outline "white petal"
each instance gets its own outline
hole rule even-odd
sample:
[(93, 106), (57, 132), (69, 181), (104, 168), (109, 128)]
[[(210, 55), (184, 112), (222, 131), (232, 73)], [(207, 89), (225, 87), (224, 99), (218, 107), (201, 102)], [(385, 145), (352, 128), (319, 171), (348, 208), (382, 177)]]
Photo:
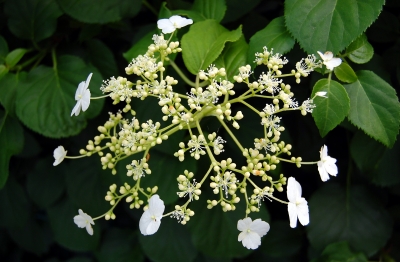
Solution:
[(55, 160), (53, 164), (53, 166), (56, 166), (61, 163), (64, 159), (67, 153), (63, 147), (64, 146), (60, 146), (56, 148), (53, 153), (53, 156)]
[(309, 211), (307, 202), (304, 198), (302, 202), (302, 203), (298, 205), (297, 206), (297, 215), (300, 222), (303, 226), (308, 225), (309, 223)]
[(160, 198), (158, 194), (156, 194), (152, 196), (149, 201), (149, 208), (148, 210), (160, 220), (165, 209), (165, 207), (164, 203)]
[(247, 233), (248, 232), (244, 231), (240, 233), (238, 237), (238, 241), (241, 241), (246, 237)]
[(302, 190), (300, 185), (293, 177), (289, 177), (287, 187), (287, 196), (289, 201), (293, 203), (296, 203), (296, 200), (301, 197)]
[(89, 89), (86, 89), (84, 93), (80, 101), (81, 101), (82, 109), (82, 111), (86, 111), (88, 108), (90, 104), (90, 100), (91, 94)]
[(328, 150), (326, 145), (325, 144), (322, 148), (321, 146), (320, 155), (321, 160), (322, 160), (327, 156)]
[(81, 108), (81, 100), (78, 100), (71, 113), (71, 116), (75, 114), (77, 116), (79, 115)]
[(260, 219), (257, 219), (253, 221), (250, 226), (250, 230), (256, 233), (261, 237), (265, 235), (266, 235), (270, 228), (270, 225), (266, 222), (265, 222)]
[(322, 181), (325, 182), (330, 179), (329, 175), (325, 169), (324, 165), (322, 161), (318, 161), (318, 170)]
[(93, 230), (92, 226), (88, 223), (86, 226), (86, 229), (89, 235), (93, 235)]
[(323, 56), (325, 61), (330, 60), (333, 58), (333, 53), (329, 51), (326, 51)]
[(237, 224), (237, 229), (240, 231), (246, 231), (250, 226), (252, 222), (252, 219), (249, 217), (245, 218), (243, 220), (239, 220)]
[(176, 29), (172, 23), (169, 19), (161, 19), (157, 21), (157, 25), (159, 29), (161, 29), (164, 34), (166, 34), (174, 32)]
[(253, 232), (250, 232), (246, 234), (246, 235), (242, 240), (242, 242), (243, 246), (249, 249), (257, 249), (261, 244), (261, 238), (257, 233)]
[(88, 76), (86, 81), (85, 82), (85, 90), (88, 89), (89, 84), (92, 76), (93, 74), (94, 73), (90, 73)]
[(321, 59), (325, 61), (326, 60), (325, 56), (322, 52), (318, 51), (317, 52), (321, 58)]
[(332, 70), (336, 67), (340, 65), (342, 62), (343, 61), (339, 58), (333, 58), (328, 61), (324, 62), (325, 66), (326, 64), (327, 69)]
[(179, 16), (176, 15), (169, 18), (169, 19), (173, 25), (177, 28), (181, 28), (188, 25), (193, 23), (193, 20), (191, 19), (189, 19)]
[(315, 95), (320, 97), (324, 97), (327, 98), (326, 94), (328, 93), (324, 91), (319, 91), (321, 92), (316, 92), (316, 94)]
[(139, 226), (140, 230), (143, 235), (151, 235), (155, 233), (159, 228), (161, 223), (161, 221), (160, 219), (156, 219), (156, 221), (153, 220), (152, 215), (149, 211), (150, 210), (146, 210), (143, 214), (141, 218), (140, 217)]
[(75, 99), (77, 102), (80, 98), (82, 94), (85, 90), (86, 89), (85, 82), (86, 81), (82, 81), (78, 86), (78, 87), (75, 94)]
[(74, 219), (74, 223), (80, 228), (84, 228), (86, 225), (87, 224), (85, 218), (80, 215), (78, 215), (73, 218)]
[(297, 208), (295, 204), (293, 203), (289, 203), (288, 206), (288, 211), (290, 223), (290, 227), (293, 228), (295, 228), (297, 225)]
[(332, 176), (336, 176), (338, 172), (338, 169), (335, 163), (337, 159), (331, 158), (329, 160), (324, 163), (324, 167), (327, 172)]

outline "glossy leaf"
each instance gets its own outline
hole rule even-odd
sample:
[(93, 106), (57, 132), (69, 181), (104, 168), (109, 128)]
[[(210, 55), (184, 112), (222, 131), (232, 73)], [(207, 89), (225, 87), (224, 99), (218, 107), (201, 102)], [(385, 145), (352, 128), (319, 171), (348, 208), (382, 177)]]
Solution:
[(355, 262), (353, 261), (362, 262), (366, 262), (369, 260), (368, 259), (363, 253), (359, 252), (353, 252), (350, 248), (347, 242), (344, 241), (342, 242), (333, 243), (327, 246), (323, 251), (320, 258), (318, 258), (315, 262), (337, 261), (350, 262)]
[(79, 83), (86, 80), (90, 72), (94, 72), (89, 87), (92, 97), (103, 95), (99, 88), (101, 84), (101, 76), (94, 67), (88, 66), (79, 58), (72, 56), (62, 56), (58, 58), (56, 70), (45, 66), (40, 66), (31, 71), (25, 81), (19, 87), (16, 102), (16, 112), (20, 120), (28, 127), (36, 132), (48, 137), (57, 138), (70, 136), (78, 134), (86, 125), (86, 118), (93, 117), (99, 113), (104, 103), (104, 99), (92, 100), (87, 111), (77, 116), (71, 117), (71, 112), (76, 103), (75, 99), (75, 93)]
[[(229, 31), (220, 25), (214, 20), (206, 20), (201, 22), (196, 23), (191, 26), (189, 32), (183, 36), (181, 41), (183, 60), (188, 70), (193, 74), (197, 74), (200, 70), (204, 70), (221, 54), (226, 42), (236, 42), (241, 36), (241, 27), (233, 31)], [(198, 40), (202, 38), (202, 42)]]
[(9, 71), (9, 70), (5, 65), (1, 64), (0, 65), (0, 81)]
[(145, 54), (147, 50), (149, 45), (153, 43), (152, 36), (157, 33), (157, 29), (152, 29), (146, 34), (138, 41), (127, 51), (123, 53), (123, 57), (129, 62), (131, 62), (134, 57), (135, 59), (138, 55), (142, 55)]
[(9, 163), (12, 156), (17, 154), (22, 150), (24, 142), (23, 137), (23, 130), (18, 120), (10, 116), (2, 111), (0, 111), (0, 145), (1, 143), (0, 152), (0, 190), (5, 185), (9, 175)]
[(372, 59), (374, 52), (373, 48), (369, 42), (368, 41), (367, 37), (363, 34), (354, 41), (348, 46), (346, 50), (346, 54), (348, 54), (350, 60), (358, 64), (362, 64), (366, 63)]
[(370, 26), (373, 21), (377, 19), (382, 9), (385, 0), (367, 0), (363, 1), (339, 0), (326, 2), (325, 0), (287, 0), (285, 3), (285, 19), (287, 28), (307, 53), (314, 53), (317, 51), (331, 51), (336, 54), (345, 48)]
[(243, 36), (237, 42), (227, 43), (225, 48), (220, 56), (215, 61), (215, 65), (218, 69), (222, 67), (226, 69), (226, 77), (229, 81), (234, 82), (233, 76), (238, 74), (238, 68), (246, 64), (247, 56), (248, 45)]
[(8, 17), (8, 26), (11, 32), (19, 38), (32, 40), (37, 42), (51, 36), (55, 32), (57, 24), (57, 18), (62, 15), (62, 12), (55, 0), (17, 0), (13, 1), (5, 1), (4, 10)]
[(348, 191), (336, 184), (330, 183), (322, 187), (316, 192), (312, 196), (309, 201), (310, 215), (310, 223), (307, 227), (307, 235), (313, 247), (318, 250), (321, 250), (329, 244), (340, 241), (347, 241), (353, 250), (359, 252), (364, 252), (367, 256), (371, 256), (384, 246), (392, 233), (393, 222), (389, 214), (377, 200), (372, 191), (360, 186), (350, 187)]
[(9, 51), (8, 49), (8, 45), (5, 39), (0, 35), (0, 64), (1, 64), (5, 62), (5, 58), (7, 55)]
[(200, 15), (204, 17), (204, 19), (213, 19), (219, 22), (222, 20), (225, 14), (226, 10), (226, 5), (225, 0), (195, 0), (192, 7), (192, 11), (198, 12)]
[(270, 51), (272, 47), (274, 52), (282, 54), (288, 53), (293, 47), (296, 41), (292, 37), (290, 33), (287, 29), (285, 25), (285, 21), (283, 16), (273, 19), (264, 29), (259, 31), (252, 36), (250, 40), (249, 46), (247, 63), (253, 66), (255, 59), (255, 53), (262, 53), (264, 45)]
[(358, 79), (355, 83), (344, 85), (350, 98), (350, 110), (348, 118), (354, 125), (360, 128), (368, 135), (382, 143), (388, 147), (392, 147), (396, 139), (399, 130), (400, 118), (400, 105), (394, 89), (377, 75), (370, 71), (358, 71), (357, 74)]
[(5, 62), (7, 66), (11, 68), (15, 66), (22, 58), (27, 51), (27, 50), (22, 48), (18, 48), (10, 52), (5, 58)]
[(6, 75), (1, 79), (0, 80), (0, 101), (9, 114), (14, 115), (15, 113), (15, 103), (17, 92), (18, 87), (20, 83), (24, 81), (26, 79), (27, 73), (25, 72), (21, 72), (18, 74), (11, 74), (11, 73)]
[(105, 0), (97, 1), (95, 4), (90, 0), (72, 1), (66, 0), (56, 0), (65, 13), (77, 20), (82, 22), (89, 23), (95, 23), (104, 24), (121, 20), (122, 18), (135, 16), (139, 11), (141, 7), (141, 1), (117, 0)]
[(339, 66), (334, 68), (334, 72), (336, 77), (341, 81), (343, 82), (350, 83), (354, 82), (357, 80), (357, 76), (353, 69), (350, 67), (348, 63), (342, 62)]
[(314, 98), (314, 103), (316, 106), (313, 111), (312, 115), (322, 137), (323, 137), (330, 131), (343, 121), (347, 115), (349, 111), (350, 107), (350, 101), (345, 89), (341, 84), (333, 80), (327, 79), (320, 79), (314, 86), (311, 97), (317, 92), (325, 91), (327, 98), (322, 97), (318, 97)]

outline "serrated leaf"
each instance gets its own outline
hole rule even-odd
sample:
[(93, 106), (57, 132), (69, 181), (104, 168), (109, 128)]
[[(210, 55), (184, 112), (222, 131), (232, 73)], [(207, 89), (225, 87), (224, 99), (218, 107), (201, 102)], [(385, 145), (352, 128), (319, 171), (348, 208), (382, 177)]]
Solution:
[(1, 143), (0, 152), (0, 190), (5, 185), (9, 175), (9, 162), (12, 156), (17, 154), (22, 150), (24, 142), (23, 130), (18, 120), (10, 116), (2, 111), (0, 111), (0, 145)]
[(341, 81), (348, 83), (351, 83), (356, 81), (357, 80), (357, 76), (353, 69), (347, 63), (343, 62), (342, 62), (339, 66), (334, 68), (334, 72), (336, 77)]
[[(214, 61), (218, 58), (222, 51), (226, 42), (235, 42), (242, 36), (241, 27), (233, 31), (229, 31), (220, 25), (214, 20), (207, 20), (193, 24), (190, 28), (189, 32), (183, 36), (181, 41), (182, 47), (182, 53), (184, 62), (188, 70), (193, 74), (197, 74), (200, 70), (204, 70)], [(198, 40), (202, 38), (202, 42)]]
[(371, 60), (374, 54), (374, 50), (372, 46), (368, 41), (367, 37), (363, 34), (359, 37), (349, 45), (346, 49), (346, 53), (351, 61), (358, 64), (362, 64), (366, 63)]
[(348, 119), (356, 126), (362, 129), (367, 134), (382, 143), (388, 147), (392, 147), (396, 139), (399, 130), (400, 118), (400, 105), (395, 90), (387, 83), (374, 73), (370, 71), (363, 70), (356, 72), (358, 79), (355, 83), (345, 85), (345, 87), (350, 99), (350, 109)]
[(329, 1), (321, 0), (287, 0), (285, 3), (285, 19), (287, 28), (300, 44), (301, 47), (308, 53), (314, 53), (317, 51), (332, 51), (335, 55), (346, 47), (370, 26), (377, 18), (383, 7), (384, 0), (366, 0), (362, 1), (342, 0)]
[(62, 15), (62, 12), (55, 0), (17, 0), (13, 1), (5, 1), (4, 10), (8, 18), (8, 26), (11, 32), (19, 38), (32, 40), (36, 42), (49, 37), (55, 32), (57, 24), (57, 18)]
[[(66, 199), (61, 200), (54, 205), (47, 209), (48, 216), (54, 237), (55, 241), (62, 246), (75, 251), (88, 251), (95, 250), (99, 242), (100, 238), (100, 229), (98, 224), (96, 220), (94, 227), (92, 226), (94, 232), (92, 236), (88, 234), (85, 228), (78, 228), (73, 219), (74, 216), (78, 215), (78, 207), (74, 206), (71, 202)], [(87, 213), (84, 209), (83, 212)]]
[(341, 242), (333, 243), (327, 246), (323, 251), (320, 258), (319, 258), (314, 262), (329, 262), (327, 261), (334, 262), (338, 261), (347, 262), (366, 262), (369, 260), (368, 259), (363, 253), (359, 252), (353, 252), (350, 248), (347, 242), (343, 241)]
[(311, 97), (317, 92), (325, 91), (327, 98), (322, 97), (318, 97), (314, 98), (314, 103), (317, 107), (313, 109), (312, 115), (322, 137), (323, 137), (330, 131), (343, 121), (347, 115), (349, 111), (350, 107), (350, 101), (345, 89), (341, 84), (333, 80), (327, 79), (321, 79), (314, 85)]
[(310, 223), (307, 227), (307, 235), (313, 247), (318, 250), (322, 250), (328, 244), (340, 241), (347, 241), (352, 249), (358, 252), (364, 252), (368, 257), (372, 255), (385, 245), (392, 232), (393, 221), (388, 213), (383, 207), (374, 197), (371, 191), (361, 186), (350, 187), (347, 191), (337, 184), (331, 183), (322, 187), (312, 195), (309, 201), (310, 215)]
[(131, 17), (137, 14), (141, 7), (141, 1), (117, 0), (98, 0), (95, 4), (90, 0), (71, 1), (67, 0), (56, 0), (65, 13), (77, 20), (82, 22), (89, 23), (95, 23), (104, 24), (121, 20), (123, 18), (127, 17)]
[(139, 235), (139, 242), (144, 252), (152, 261), (159, 262), (187, 262), (194, 261), (197, 254), (197, 251), (193, 245), (187, 227), (180, 224), (175, 218), (165, 217), (161, 221), (161, 225), (158, 231), (153, 235), (147, 236)]
[(295, 41), (291, 36), (285, 25), (284, 16), (273, 19), (264, 29), (259, 31), (252, 36), (250, 40), (248, 52), (248, 56), (247, 63), (254, 66), (255, 57), (255, 53), (259, 52), (263, 52), (263, 47), (266, 47), (270, 50), (272, 47), (274, 49), (274, 53), (284, 54), (288, 52), (294, 47)]
[(4, 77), (0, 79), (0, 101), (9, 114), (14, 115), (15, 113), (15, 103), (17, 92), (18, 85), (23, 81), (24, 81), (27, 76), (27, 72), (21, 72), (18, 74), (8, 74), (4, 76)]
[(12, 51), (6, 56), (5, 61), (6, 65), (10, 68), (14, 67), (22, 58), (27, 51), (28, 50), (21, 48), (19, 48)]
[(118, 76), (118, 67), (115, 59), (113, 54), (109, 48), (101, 41), (96, 39), (92, 39), (85, 42), (87, 48), (87, 52), (93, 65), (98, 69), (104, 78), (108, 78), (112, 76)]
[(0, 64), (4, 63), (6, 55), (7, 55), (9, 51), (8, 46), (8, 45), (5, 39), (0, 35)]
[(227, 43), (225, 48), (220, 56), (216, 59), (214, 63), (217, 68), (221, 68), (221, 67), (225, 68), (226, 72), (226, 79), (232, 82), (234, 81), (233, 76), (238, 74), (238, 68), (246, 64), (247, 56), (248, 45), (242, 36), (237, 42)]
[(101, 76), (95, 68), (91, 66), (87, 66), (81, 59), (73, 56), (62, 56), (57, 59), (57, 69), (44, 66), (40, 66), (31, 71), (24, 82), (19, 85), (17, 94), (16, 105), (16, 113), (20, 120), (29, 128), (45, 136), (55, 138), (66, 137), (78, 134), (86, 125), (86, 119), (95, 116), (100, 112), (105, 99), (92, 100), (87, 111), (77, 116), (70, 117), (72, 109), (76, 103), (75, 99), (75, 93), (79, 83), (86, 80), (90, 72), (94, 72), (89, 87), (92, 97), (103, 95), (99, 87), (101, 84)]
[(226, 5), (225, 0), (195, 0), (193, 4), (192, 9), (191, 11), (195, 11), (199, 13), (203, 18), (204, 16), (204, 20), (209, 19), (213, 19), (219, 22), (222, 20), (225, 14), (226, 10)]

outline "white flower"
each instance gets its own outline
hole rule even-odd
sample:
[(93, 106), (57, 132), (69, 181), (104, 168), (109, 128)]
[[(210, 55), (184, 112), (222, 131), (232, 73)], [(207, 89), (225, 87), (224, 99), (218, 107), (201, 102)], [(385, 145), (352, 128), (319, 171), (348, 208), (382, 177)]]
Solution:
[(297, 225), (297, 218), (303, 226), (309, 224), (309, 212), (307, 202), (304, 198), (301, 197), (302, 191), (301, 185), (292, 177), (289, 177), (287, 187), (287, 196), (289, 201), (288, 206), (288, 210), (290, 222), (290, 226), (294, 229)]
[(71, 113), (71, 117), (74, 113), (77, 117), (79, 114), (82, 107), (82, 111), (86, 111), (88, 108), (90, 104), (90, 100), (91, 94), (89, 89), (88, 88), (92, 75), (92, 73), (90, 73), (86, 81), (82, 81), (78, 86), (77, 91), (76, 89), (75, 99), (77, 102), (73, 109)]
[(321, 52), (317, 51), (323, 61), (323, 63), (329, 70), (333, 70), (333, 68), (338, 66), (341, 64), (342, 60), (339, 58), (334, 58), (332, 52), (328, 51), (323, 54)]
[(161, 223), (162, 215), (164, 211), (165, 207), (164, 203), (157, 194), (151, 197), (149, 201), (149, 205), (147, 210), (145, 211), (141, 217), (139, 222), (139, 226), (140, 230), (143, 235), (151, 235), (155, 233), (159, 228)]
[(321, 180), (325, 182), (326, 181), (330, 178), (328, 174), (332, 176), (336, 176), (338, 173), (338, 169), (335, 163), (336, 163), (336, 159), (331, 157), (327, 155), (328, 150), (326, 145), (325, 145), (321, 148), (320, 155), (321, 160), (317, 162), (318, 166), (318, 170), (320, 174), (321, 178)]
[(261, 245), (261, 237), (265, 235), (266, 235), (270, 228), (270, 225), (266, 222), (265, 222), (260, 219), (253, 220), (249, 217), (246, 218), (238, 221), (237, 225), (237, 229), (242, 232), (240, 233), (238, 237), (238, 241), (242, 241), (243, 246), (249, 249), (254, 249), (259, 248), (257, 247)]
[(79, 215), (75, 216), (74, 219), (74, 223), (80, 228), (85, 228), (86, 226), (86, 229), (89, 235), (93, 235), (93, 229), (91, 225), (93, 225), (95, 224), (92, 218), (81, 210), (80, 208), (79, 211), (78, 209)]
[(316, 92), (315, 95), (316, 96), (327, 98), (326, 94), (328, 93), (324, 91), (319, 91), (321, 92)]
[(67, 153), (63, 146), (59, 146), (54, 150), (53, 155), (53, 156), (55, 160), (53, 164), (53, 166), (57, 166), (59, 164), (63, 161)]
[(193, 23), (193, 21), (192, 19), (188, 19), (177, 15), (175, 15), (167, 19), (161, 19), (157, 21), (157, 25), (159, 29), (162, 29), (162, 33), (167, 34), (174, 32), (175, 30), (183, 27)]

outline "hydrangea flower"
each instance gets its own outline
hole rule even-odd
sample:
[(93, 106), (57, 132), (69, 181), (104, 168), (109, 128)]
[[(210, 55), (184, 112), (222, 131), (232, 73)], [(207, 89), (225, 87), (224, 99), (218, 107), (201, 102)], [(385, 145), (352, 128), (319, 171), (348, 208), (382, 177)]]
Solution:
[(329, 70), (333, 70), (333, 68), (338, 66), (341, 64), (342, 60), (339, 58), (335, 58), (333, 57), (333, 53), (329, 51), (325, 52), (324, 54), (318, 51), (317, 51), (323, 61), (323, 63)]
[(80, 209), (78, 210), (79, 214), (80, 215), (75, 216), (74, 219), (74, 223), (80, 228), (85, 228), (86, 226), (86, 229), (89, 235), (93, 235), (93, 229), (91, 225), (93, 225), (95, 224), (91, 216), (90, 216), (85, 213)]
[(326, 145), (325, 145), (321, 148), (320, 155), (321, 160), (317, 162), (318, 168), (318, 170), (321, 177), (321, 180), (324, 182), (330, 179), (329, 175), (334, 176), (338, 175), (338, 169), (335, 163), (336, 163), (336, 159), (329, 156), (328, 155), (328, 150)]
[(289, 201), (288, 206), (288, 210), (291, 228), (295, 228), (297, 225), (297, 218), (303, 226), (307, 225), (309, 222), (309, 211), (307, 201), (301, 197), (302, 191), (301, 185), (292, 177), (289, 177), (287, 187), (287, 197)]
[(92, 75), (92, 73), (90, 73), (86, 81), (82, 81), (78, 86), (77, 91), (76, 89), (75, 99), (77, 102), (73, 109), (71, 113), (71, 116), (75, 114), (77, 116), (79, 115), (81, 108), (83, 112), (87, 110), (90, 104), (90, 100), (91, 94), (89, 89), (88, 88)]
[(148, 208), (142, 215), (139, 222), (139, 226), (140, 230), (143, 235), (151, 235), (155, 233), (159, 229), (161, 222), (162, 217), (165, 207), (164, 202), (160, 199), (159, 195), (155, 194), (150, 198)]
[(64, 159), (67, 153), (63, 146), (59, 146), (54, 150), (53, 155), (53, 156), (55, 160), (53, 164), (53, 166), (56, 166), (60, 164)]
[(242, 232), (240, 233), (238, 237), (238, 241), (242, 241), (243, 246), (249, 249), (254, 249), (259, 248), (257, 247), (261, 245), (261, 237), (265, 235), (266, 235), (270, 228), (270, 225), (266, 222), (265, 222), (260, 219), (253, 220), (249, 217), (246, 218), (238, 221), (237, 225), (237, 229)]
[(167, 19), (161, 19), (157, 21), (157, 24), (158, 28), (162, 30), (162, 33), (167, 34), (174, 32), (175, 30), (183, 27), (193, 23), (193, 21), (192, 19), (188, 19), (177, 15), (175, 15)]

